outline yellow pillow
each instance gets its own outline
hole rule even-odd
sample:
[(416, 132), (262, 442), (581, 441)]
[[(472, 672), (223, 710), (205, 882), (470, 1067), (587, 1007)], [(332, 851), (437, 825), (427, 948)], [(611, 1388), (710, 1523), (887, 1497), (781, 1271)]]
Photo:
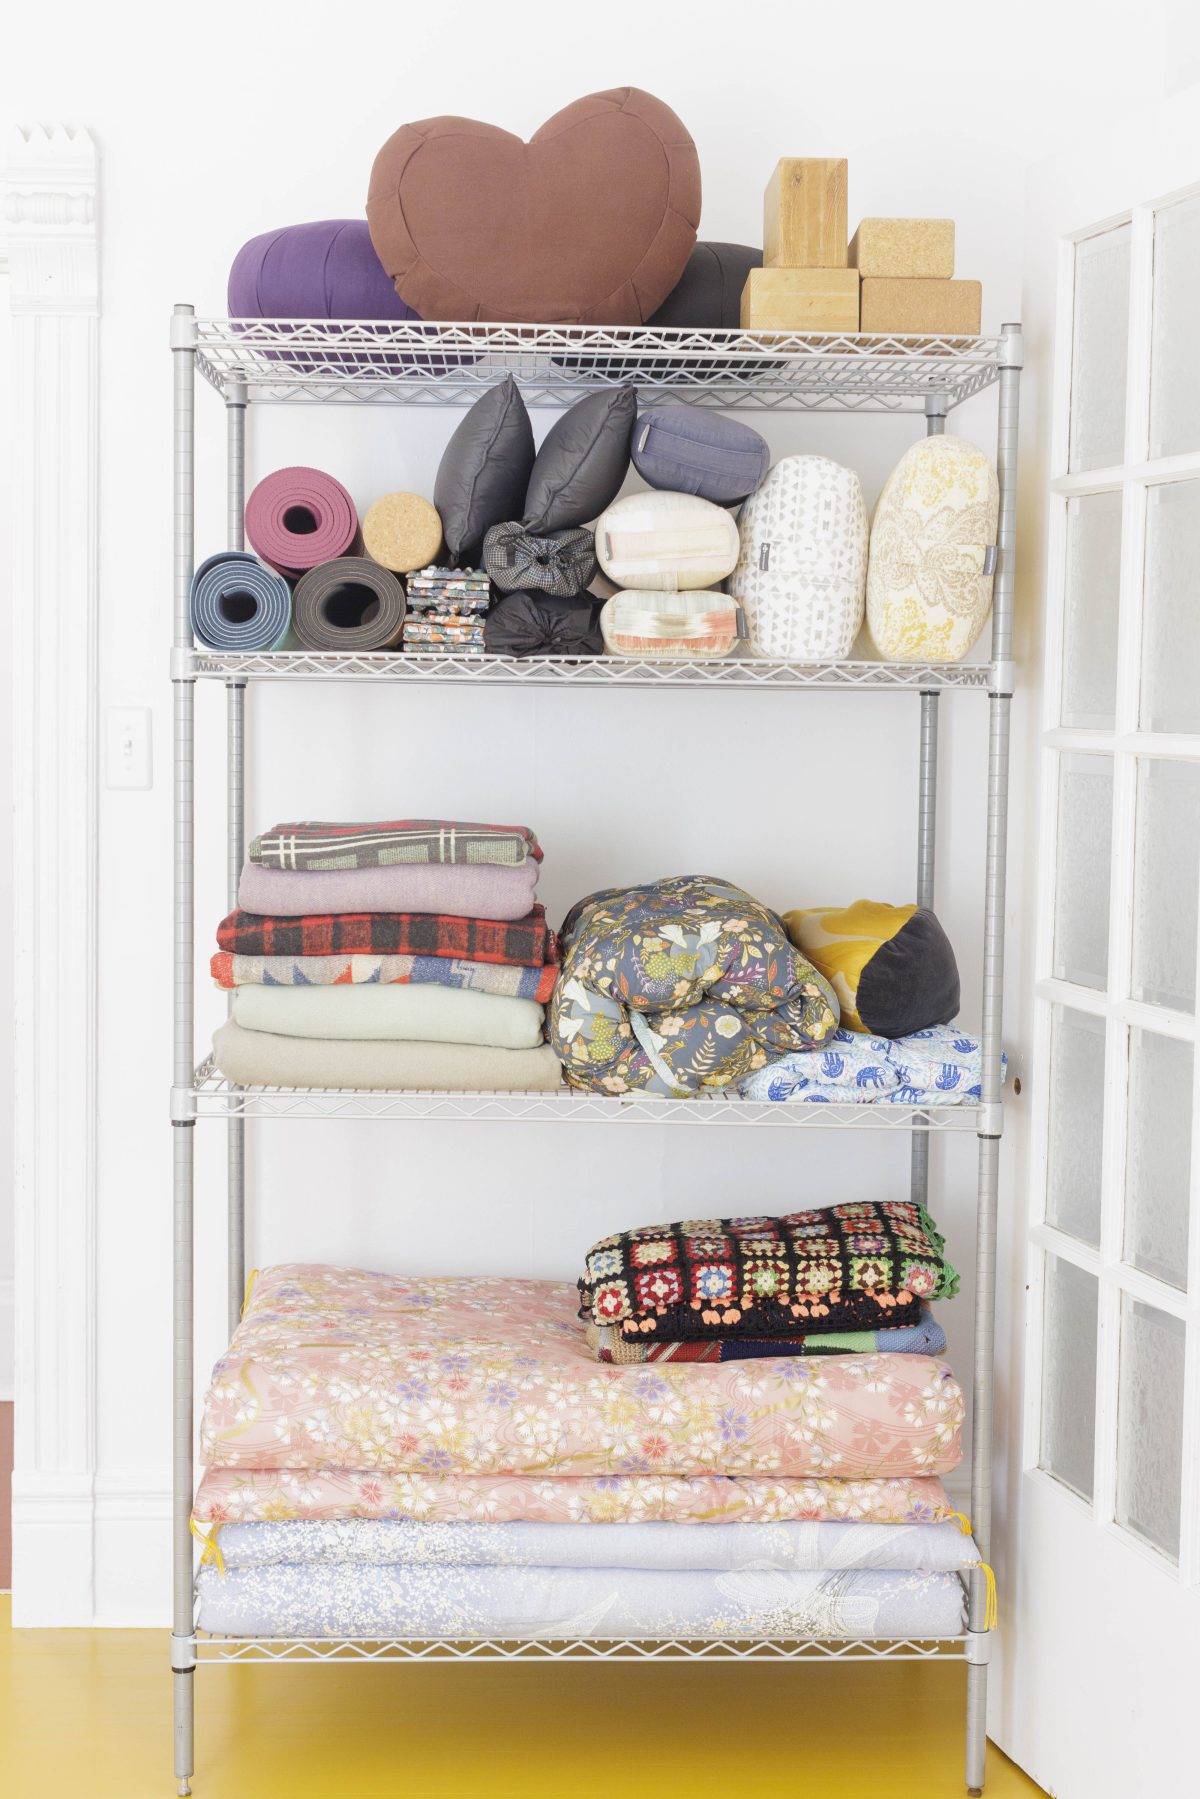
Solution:
[(841, 1025), (847, 1029), (895, 1039), (952, 1020), (959, 1010), (960, 984), (953, 948), (935, 915), (929, 909), (860, 900), (847, 907), (797, 909), (783, 915), (791, 940), (833, 987), (841, 1008)]

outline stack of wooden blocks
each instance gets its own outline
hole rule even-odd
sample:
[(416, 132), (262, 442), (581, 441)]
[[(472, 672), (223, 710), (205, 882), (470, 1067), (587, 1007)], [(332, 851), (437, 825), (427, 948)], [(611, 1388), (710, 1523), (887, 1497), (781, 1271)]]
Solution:
[(741, 299), (741, 327), (760, 331), (866, 333), (961, 336), (978, 335), (981, 318), (981, 283), (954, 279), (954, 223), (943, 219), (864, 219), (849, 241), (847, 217), (848, 167), (844, 158), (781, 158), (764, 195), (764, 267), (750, 271)]

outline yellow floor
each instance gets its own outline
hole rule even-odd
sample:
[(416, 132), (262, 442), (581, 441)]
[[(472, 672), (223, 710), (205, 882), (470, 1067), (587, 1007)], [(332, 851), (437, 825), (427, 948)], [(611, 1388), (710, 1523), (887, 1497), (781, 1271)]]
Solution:
[[(212, 1668), (197, 1671), (197, 1799), (530, 1799), (579, 1799), (584, 1793), (769, 1794), (784, 1799), (962, 1799), (963, 1668), (907, 1664), (820, 1666), (532, 1665), (476, 1666)], [(150, 1631), (11, 1631), (9, 1600), (0, 1598), (0, 1793), (7, 1799), (164, 1799), (172, 1797), (170, 1691), (165, 1633)], [(989, 1756), (988, 1799), (1037, 1799), (1041, 1791), (993, 1748)]]

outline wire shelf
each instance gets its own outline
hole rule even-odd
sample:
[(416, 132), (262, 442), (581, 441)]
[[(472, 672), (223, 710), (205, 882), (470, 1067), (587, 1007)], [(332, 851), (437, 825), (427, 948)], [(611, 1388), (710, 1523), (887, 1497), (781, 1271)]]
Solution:
[(317, 1089), (235, 1085), (223, 1078), (210, 1057), (197, 1067), (188, 1116), (221, 1118), (378, 1119), (441, 1122), (536, 1122), (762, 1126), (778, 1128), (838, 1128), (913, 1131), (976, 1131), (979, 1110), (973, 1105), (914, 1107), (888, 1103), (841, 1104), (749, 1101), (717, 1093), (681, 1099), (642, 1093), (620, 1097), (577, 1092), (565, 1087), (553, 1092), (484, 1092)]
[(223, 397), (240, 394), (250, 401), (317, 403), (355, 401), (452, 406), (469, 404), (506, 372), (518, 379), (527, 405), (568, 405), (600, 387), (633, 383), (645, 394), (718, 409), (741, 407), (789, 411), (900, 412), (948, 411), (992, 384), (1000, 375), (1002, 339), (991, 337), (916, 337), (622, 327), (450, 323), (211, 319), (196, 321), (197, 368)]
[(430, 655), (287, 652), (229, 653), (195, 649), (181, 653), (179, 666), (182, 676), (224, 680), (368, 680), (415, 683), (517, 685), (564, 687), (637, 687), (872, 690), (918, 689), (924, 691), (959, 689), (987, 692), (992, 676), (991, 664), (904, 664), (884, 661), (784, 662), (745, 657), (706, 661), (629, 660), (604, 656), (587, 658)]
[(805, 1661), (842, 1662), (966, 1660), (970, 1634), (930, 1639), (776, 1639), (744, 1642), (715, 1639), (675, 1639), (655, 1642), (623, 1639), (515, 1640), (448, 1639), (426, 1642), (404, 1640), (256, 1638), (241, 1638), (197, 1632), (192, 1640), (196, 1664), (292, 1663), (347, 1664), (378, 1662), (435, 1663), (545, 1661), (726, 1662)]

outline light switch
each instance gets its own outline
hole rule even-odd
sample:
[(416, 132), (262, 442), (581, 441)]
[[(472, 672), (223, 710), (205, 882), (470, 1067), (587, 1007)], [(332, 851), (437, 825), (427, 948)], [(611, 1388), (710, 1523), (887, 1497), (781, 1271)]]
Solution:
[(105, 778), (108, 789), (149, 789), (152, 783), (151, 709), (136, 707), (108, 707), (105, 712)]

